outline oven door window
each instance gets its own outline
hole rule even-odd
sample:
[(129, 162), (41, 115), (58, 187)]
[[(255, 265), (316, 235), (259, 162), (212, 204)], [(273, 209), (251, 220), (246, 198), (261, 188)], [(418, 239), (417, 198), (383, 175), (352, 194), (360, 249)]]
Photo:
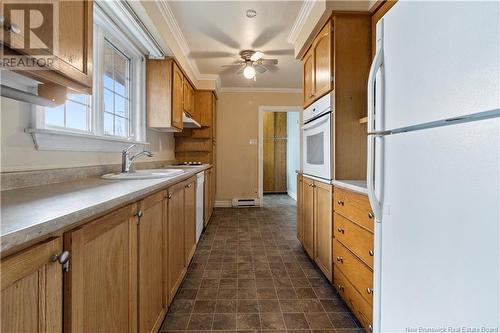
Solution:
[(318, 132), (320, 133), (306, 136), (306, 146), (307, 144), (306, 150), (307, 154), (306, 159), (308, 164), (315, 165), (322, 165), (325, 163), (324, 148), (324, 132)]

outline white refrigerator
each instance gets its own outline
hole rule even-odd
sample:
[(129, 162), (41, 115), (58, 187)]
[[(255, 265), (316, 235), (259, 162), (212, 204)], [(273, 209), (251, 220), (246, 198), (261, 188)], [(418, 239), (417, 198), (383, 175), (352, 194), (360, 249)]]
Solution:
[(377, 47), (368, 82), (368, 163), (367, 182), (370, 202), (375, 214), (374, 322), (373, 331), (378, 332), (478, 332), (498, 329), (500, 325), (500, 236), (500, 2), (400, 1), (377, 23)]

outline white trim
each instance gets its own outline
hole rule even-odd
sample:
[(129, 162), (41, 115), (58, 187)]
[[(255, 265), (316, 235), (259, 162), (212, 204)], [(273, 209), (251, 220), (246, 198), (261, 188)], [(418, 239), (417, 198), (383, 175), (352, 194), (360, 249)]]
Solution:
[(231, 208), (232, 206), (232, 201), (230, 200), (216, 200), (214, 204), (214, 207), (219, 208)]
[(247, 87), (221, 87), (219, 91), (223, 93), (228, 92), (238, 93), (257, 92), (279, 93), (303, 93), (303, 90), (300, 88), (269, 88)]
[(122, 139), (115, 137), (101, 136), (90, 134), (67, 132), (59, 130), (37, 129), (30, 128), (25, 130), (25, 132), (32, 135), (36, 150), (67, 151), (92, 152), (119, 152), (133, 144), (146, 146), (150, 144), (146, 142)]
[(303, 28), (307, 18), (310, 14), (316, 0), (307, 0), (309, 1), (304, 1), (300, 9), (296, 19), (287, 38), (287, 42), (288, 42), (294, 45), (297, 40), (298, 36), (300, 32)]
[[(261, 201), (263, 200), (263, 143), (263, 112), (303, 112), (303, 106), (259, 106), (258, 115), (258, 195)], [(298, 140), (301, 144), (299, 152), (300, 156), (302, 156), (302, 139)]]

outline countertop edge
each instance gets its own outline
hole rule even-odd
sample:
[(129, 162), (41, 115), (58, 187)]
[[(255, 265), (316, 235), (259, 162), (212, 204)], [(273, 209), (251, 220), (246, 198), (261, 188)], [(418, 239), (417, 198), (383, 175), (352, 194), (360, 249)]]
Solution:
[(62, 216), (20, 229), (15, 230), (7, 234), (0, 235), (0, 253), (2, 257), (9, 255), (49, 238), (56, 236), (106, 214), (117, 208), (131, 204), (155, 192), (165, 190), (169, 187), (186, 180), (194, 176), (198, 173), (214, 167), (210, 163), (195, 169), (186, 169), (186, 173), (166, 180), (157, 184), (146, 186), (140, 189), (95, 205), (86, 207), (80, 210), (74, 211)]
[(368, 191), (366, 187), (360, 186), (353, 184), (345, 182), (346, 181), (333, 180), (332, 183), (334, 187), (337, 187), (352, 191), (360, 194), (367, 195), (368, 195)]

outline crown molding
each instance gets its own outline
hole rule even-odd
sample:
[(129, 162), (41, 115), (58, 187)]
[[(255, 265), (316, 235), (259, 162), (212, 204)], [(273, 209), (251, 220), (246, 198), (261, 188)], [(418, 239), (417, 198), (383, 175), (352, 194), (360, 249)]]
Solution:
[(303, 93), (303, 90), (300, 88), (268, 88), (248, 87), (221, 87), (220, 90), (221, 93), (247, 93), (252, 92), (273, 93)]
[(299, 34), (303, 27), (307, 18), (311, 12), (313, 7), (316, 0), (307, 0), (309, 1), (304, 1), (300, 9), (296, 19), (287, 38), (287, 42), (293, 44), (295, 43), (297, 39)]

